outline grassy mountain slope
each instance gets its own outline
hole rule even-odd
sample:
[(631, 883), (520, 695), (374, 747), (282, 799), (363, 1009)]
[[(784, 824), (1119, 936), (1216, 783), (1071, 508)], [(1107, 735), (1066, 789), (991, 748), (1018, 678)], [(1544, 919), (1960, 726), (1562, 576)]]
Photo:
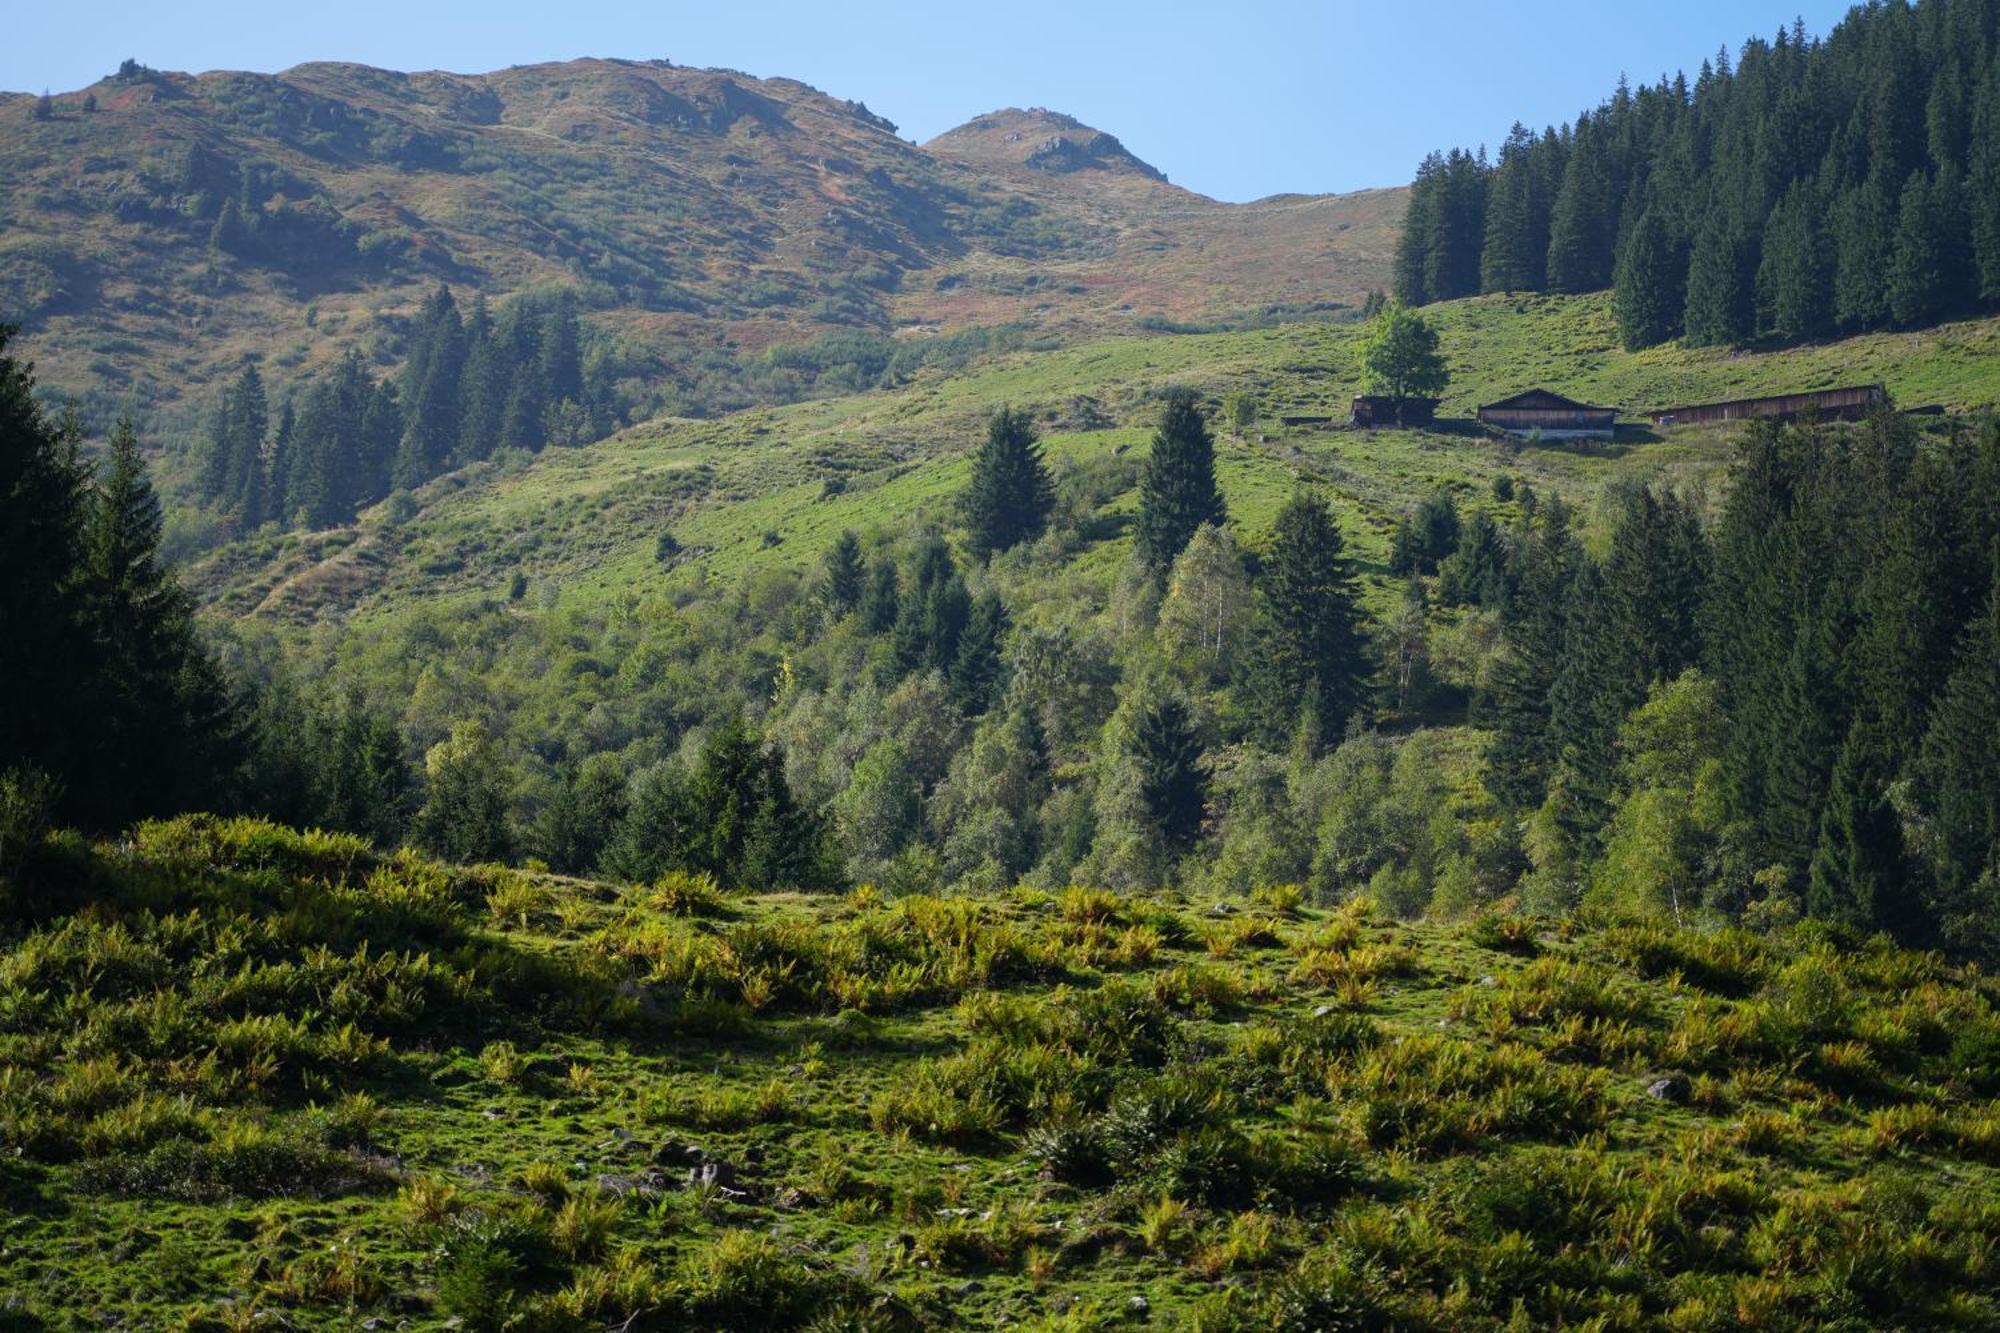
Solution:
[(52, 119), (35, 119), (32, 97), (0, 98), (0, 315), (25, 322), (45, 386), (74, 394), (167, 403), (250, 354), (283, 379), (356, 342), (391, 360), (422, 290), (440, 279), (498, 296), (543, 285), (580, 285), (597, 320), (671, 368), (701, 347), (751, 351), (840, 329), (940, 329), (1024, 321), (1064, 335), (1131, 326), (1140, 318), (1207, 319), (1277, 305), (1353, 300), (1385, 282), (1403, 191), (1227, 206), (1172, 186), (1135, 159), (1091, 157), (1088, 145), (1116, 141), (1061, 117), (1087, 171), (1043, 171), (974, 151), (970, 130), (919, 148), (865, 108), (791, 81), (638, 61), (582, 60), (473, 75), (393, 72), (346, 64), (308, 64), (282, 73), (132, 74), (55, 98)]
[(102, 847), (60, 837), (14, 865), (0, 1055), (0, 1187), (11, 1217), (0, 1267), (10, 1327), (326, 1327), (602, 1328), (827, 1327), (1510, 1327), (1584, 1323), (1673, 1329), (1992, 1326), (2000, 1236), (2000, 995), (1991, 979), (1921, 956), (1801, 930), (1773, 938), (1490, 916), (1463, 927), (1397, 924), (1346, 908), (1020, 891), (987, 899), (731, 897), (684, 878), (632, 889), (373, 854), (354, 840), (189, 817)]
[[(1043, 420), (1050, 459), (1077, 469), (1116, 466), (1146, 450), (1157, 390), (1174, 383), (1258, 394), (1267, 418), (1248, 438), (1222, 438), (1220, 474), (1240, 533), (1254, 539), (1299, 479), (1327, 486), (1363, 559), (1381, 560), (1396, 516), (1440, 484), (1486, 485), (1503, 471), (1586, 502), (1609, 476), (1707, 482), (1728, 460), (1732, 430), (1637, 431), (1611, 448), (1504, 446), (1478, 435), (1281, 428), (1273, 418), (1290, 412), (1340, 415), (1357, 385), (1355, 327), (1298, 324), (1236, 333), (1118, 338), (1001, 358), (962, 374), (927, 373), (905, 388), (739, 413), (716, 421), (656, 421), (586, 449), (488, 463), (439, 480), (418, 494), (415, 513), (369, 512), (355, 528), (258, 540), (225, 549), (195, 571), (195, 581), (219, 611), (304, 618), (361, 612), (365, 617), (505, 590), (516, 570), (565, 601), (602, 601), (658, 584), (734, 578), (755, 568), (810, 566), (838, 532), (944, 520), (986, 416), (1005, 402), (1030, 408)], [(1444, 411), (1468, 417), (1477, 403), (1536, 384), (1630, 408), (1881, 379), (1903, 404), (2000, 404), (2000, 320), (1760, 354), (1661, 349), (1631, 355), (1620, 350), (1607, 297), (1578, 298), (1484, 298), (1434, 309), (1455, 378)], [(1124, 548), (1120, 518), (1134, 501), (1128, 489), (1105, 499), (1103, 538), (1079, 556), (1086, 568), (1107, 568)], [(664, 571), (655, 547), (668, 530), (683, 548)]]

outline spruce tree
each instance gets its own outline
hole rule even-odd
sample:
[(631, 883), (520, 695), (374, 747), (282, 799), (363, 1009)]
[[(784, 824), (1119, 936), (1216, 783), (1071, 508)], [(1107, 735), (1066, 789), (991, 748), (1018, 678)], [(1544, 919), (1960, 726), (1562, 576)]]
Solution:
[(943, 539), (933, 537), (920, 552), (911, 579), (901, 590), (892, 639), (896, 667), (903, 673), (931, 670), (947, 672), (955, 660), (971, 609), (969, 594)]
[(1606, 596), (1603, 572), (1587, 557), (1578, 561), (1565, 593), (1559, 659), (1549, 691), (1549, 746), (1553, 761), (1549, 781), (1562, 797), (1551, 809), (1570, 848), (1591, 849), (1608, 816), (1615, 774), (1615, 738), (1632, 701), (1625, 686), (1626, 649), (1621, 627)]
[(1575, 139), (1551, 213), (1549, 250), (1546, 270), (1550, 290), (1572, 293), (1592, 292), (1609, 286), (1613, 275), (1615, 224), (1613, 216), (1614, 198), (1596, 128), (1589, 119), (1579, 119)]
[(1994, 780), (2000, 772), (2000, 545), (1995, 545), (1986, 606), (1964, 635), (1952, 672), (1931, 715), (1914, 768), (1916, 801), (1933, 832), (1925, 848), (1933, 885), (1929, 913), (1946, 940), (1962, 948), (1990, 949), (2000, 945), (2000, 783)]
[(1454, 495), (1449, 488), (1439, 488), (1400, 519), (1392, 537), (1390, 572), (1399, 576), (1436, 573), (1441, 563), (1458, 549), (1461, 537), (1461, 524)]
[(857, 609), (861, 603), (865, 581), (865, 570), (859, 540), (851, 530), (843, 530), (828, 553), (822, 595), (829, 614), (836, 620)]
[(859, 607), (862, 624), (870, 634), (888, 633), (896, 624), (901, 605), (900, 579), (893, 560), (885, 556), (873, 564)]
[(1689, 262), (1683, 325), (1688, 343), (1697, 346), (1725, 346), (1743, 342), (1754, 332), (1754, 292), (1745, 267), (1745, 245), (1727, 222), (1712, 220), (1698, 233)]
[(1893, 256), (1887, 282), (1887, 300), (1890, 317), (1898, 324), (1913, 325), (1925, 322), (1943, 310), (1952, 298), (1950, 240), (1947, 209), (1941, 190), (1920, 171), (1912, 174), (1902, 190)]
[(1908, 930), (1916, 918), (1915, 905), (1904, 896), (1909, 877), (1903, 862), (1899, 825), (1888, 795), (1891, 776), (1887, 741), (1863, 720), (1856, 720), (1835, 762), (1820, 820), (1818, 841), (1809, 867), (1806, 906), (1810, 915), (1868, 929)]
[(1371, 670), (1355, 598), (1353, 574), (1338, 527), (1324, 501), (1299, 493), (1278, 514), (1265, 567), (1257, 583), (1258, 612), (1251, 669), (1258, 728), (1281, 744), (1306, 717), (1319, 737), (1338, 737), (1364, 702)]
[(273, 522), (283, 526), (289, 519), (285, 498), (289, 492), (291, 475), (295, 460), (294, 442), (296, 433), (297, 416), (293, 400), (289, 395), (280, 408), (266, 459), (258, 507), (258, 522)]
[(1409, 577), (1423, 572), (1423, 547), (1415, 522), (1414, 513), (1408, 513), (1398, 519), (1393, 531), (1388, 566), (1389, 573), (1398, 577)]
[(121, 419), (112, 435), (106, 467), (94, 485), (82, 536), (81, 595), (91, 652), (89, 683), (91, 751), (86, 766), (68, 779), (77, 816), (94, 828), (117, 828), (138, 817), (214, 805), (224, 796), (242, 755), (242, 734), (224, 678), (197, 635), (191, 601), (158, 557), (162, 518), (130, 421)]
[(1177, 390), (1170, 392), (1142, 481), (1139, 513), (1136, 524), (1136, 549), (1141, 562), (1163, 576), (1198, 528), (1205, 523), (1223, 524), (1227, 509), (1215, 480), (1213, 442), (1193, 391)]
[(453, 461), (469, 461), (487, 458), (500, 443), (508, 392), (507, 383), (511, 366), (506, 347), (496, 335), (483, 293), (477, 297), (464, 329), (465, 356), (461, 378), (460, 430)]
[(1178, 854), (1191, 848), (1198, 839), (1206, 812), (1207, 782), (1201, 766), (1202, 746), (1187, 705), (1179, 697), (1170, 695), (1157, 699), (1139, 712), (1129, 749), (1138, 770), (1141, 805), (1168, 848)]
[(54, 778), (68, 772), (79, 756), (77, 690), (86, 654), (76, 613), (75, 582), (85, 501), (85, 476), (77, 460), (74, 428), (51, 421), (36, 402), (31, 368), (9, 351), (16, 329), (0, 323), (0, 571), (0, 682), (0, 774), (17, 767), (33, 767)]
[(1616, 674), (1607, 686), (1618, 693), (1615, 708), (1621, 714), (1642, 703), (1649, 688), (1670, 681), (1700, 660), (1700, 613), (1712, 557), (1693, 503), (1677, 495), (1642, 488), (1627, 491), (1620, 499), (1603, 568), (1603, 598), (1616, 654)]
[(1443, 156), (1433, 152), (1420, 164), (1410, 190), (1393, 265), (1393, 289), (1396, 300), (1411, 306), (1421, 306), (1434, 298), (1428, 287), (1428, 275), (1433, 267), (1430, 251), (1441, 231)]
[(967, 717), (980, 717), (999, 700), (1004, 688), (1004, 663), (1002, 641), (1008, 622), (1004, 605), (996, 593), (986, 592), (974, 600), (948, 674), (953, 700)]
[(550, 397), (546, 374), (549, 365), (541, 350), (542, 322), (519, 300), (509, 303), (495, 337), (501, 342), (506, 377), (501, 388), (503, 407), (499, 415), (497, 444), (532, 452), (540, 450), (546, 441), (544, 426)]
[(1465, 525), (1454, 552), (1439, 565), (1439, 601), (1445, 607), (1472, 604), (1496, 609), (1505, 604), (1508, 587), (1505, 546), (1499, 527), (1486, 510), (1475, 510)]
[(1053, 506), (1053, 491), (1029, 415), (1004, 406), (990, 421), (986, 441), (974, 458), (972, 475), (961, 501), (969, 532), (969, 550), (980, 560), (1041, 535)]
[(370, 837), (380, 847), (396, 846), (405, 833), (415, 783), (394, 718), (366, 704), (357, 688), (348, 688), (334, 705), (316, 710), (306, 731), (309, 752), (313, 755), (319, 812), (305, 824), (342, 830)]
[(831, 890), (842, 886), (839, 859), (823, 819), (797, 802), (784, 776), (784, 754), (775, 744), (764, 749), (758, 774), (757, 801), (745, 834), (737, 872), (725, 880), (763, 891), (778, 889)]
[(379, 847), (397, 846), (406, 830), (413, 780), (393, 718), (365, 704), (358, 689), (329, 690), (307, 695), (289, 675), (282, 672), (254, 692), (249, 719), (249, 750), (245, 784), (246, 805), (251, 811), (296, 827), (321, 828), (367, 836)]
[(1981, 80), (1975, 101), (1969, 137), (1969, 166), (1965, 195), (1968, 213), (1968, 227), (1979, 300), (1990, 302), (2000, 301), (2000, 44), (1996, 44), (1989, 67)]
[(1849, 332), (1876, 327), (1889, 320), (1888, 277), (1895, 252), (1896, 208), (1886, 185), (1876, 178), (1847, 192), (1837, 207), (1835, 222), (1835, 252), (1834, 316), (1838, 327)]
[(718, 725), (704, 744), (694, 772), (675, 800), (667, 802), (679, 822), (677, 845), (667, 848), (667, 868), (706, 871), (728, 886), (821, 888), (834, 886), (838, 874), (825, 850), (825, 831), (815, 816), (797, 804), (784, 777), (782, 753), (765, 743), (738, 715)]
[(553, 308), (542, 317), (538, 346), (539, 364), (537, 378), (548, 403), (582, 402), (584, 398), (584, 379), (581, 344), (581, 333), (573, 296), (565, 290)]
[(533, 841), (537, 856), (559, 874), (586, 875), (597, 871), (626, 812), (627, 796), (625, 778), (609, 755), (597, 755), (562, 777), (555, 793), (545, 805), (535, 825)]
[(687, 784), (673, 766), (661, 763), (641, 772), (631, 785), (627, 805), (599, 859), (602, 872), (629, 882), (648, 882), (670, 869), (693, 869), (691, 848), (698, 828)]
[(1449, 300), (1475, 294), (1480, 290), (1480, 265), (1485, 226), (1488, 168), (1483, 157), (1456, 150), (1446, 156), (1438, 181), (1435, 206), (1422, 221), (1432, 230), (1424, 245), (1424, 288), (1429, 301)]
[(1550, 696), (1564, 659), (1569, 586), (1584, 556), (1570, 528), (1568, 511), (1558, 498), (1541, 507), (1534, 524), (1515, 542), (1510, 580), (1517, 591), (1504, 608), (1503, 647), (1495, 662), (1488, 687), (1479, 701), (1478, 713), (1495, 734), (1486, 762), (1486, 785), (1504, 808), (1522, 814), (1541, 805), (1556, 758), (1555, 738), (1550, 725)]
[(1794, 342), (1822, 337), (1833, 329), (1834, 250), (1823, 223), (1824, 203), (1812, 180), (1796, 181), (1772, 217), (1765, 232), (1758, 283), (1759, 303), (1765, 330), (1783, 341)]
[(1517, 121), (1502, 149), (1500, 163), (1490, 182), (1481, 261), (1481, 286), (1487, 292), (1537, 291), (1543, 287), (1548, 247), (1548, 200), (1545, 194), (1539, 143), (1531, 131)]
[(407, 406), (407, 417), (395, 460), (391, 484), (402, 489), (412, 489), (445, 469), (457, 451), (463, 431), (463, 377), (466, 356), (465, 331), (449, 288), (440, 285), (426, 302), (412, 350), (404, 368), (402, 400)]
[(1679, 253), (1656, 211), (1647, 208), (1638, 219), (1617, 267), (1614, 302), (1623, 343), (1627, 350), (1638, 350), (1664, 342), (1677, 335), (1685, 303), (1685, 278)]
[(212, 417), (201, 479), (201, 491), (237, 515), (246, 529), (261, 521), (263, 450), (269, 423), (268, 400), (255, 364), (246, 364), (234, 382), (222, 393)]

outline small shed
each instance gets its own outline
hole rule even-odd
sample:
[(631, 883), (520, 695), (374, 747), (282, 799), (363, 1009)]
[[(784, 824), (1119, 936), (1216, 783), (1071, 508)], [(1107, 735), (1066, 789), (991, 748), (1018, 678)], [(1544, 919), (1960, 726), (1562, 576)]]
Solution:
[(1794, 420), (1810, 414), (1825, 420), (1861, 420), (1889, 399), (1884, 385), (1876, 384), (1780, 395), (1774, 395), (1660, 409), (1648, 413), (1653, 423), (1661, 426), (1752, 419)]
[(1385, 395), (1358, 395), (1353, 399), (1351, 420), (1354, 426), (1365, 428), (1384, 426), (1426, 427), (1433, 424), (1440, 399), (1425, 397), (1397, 398)]
[(1536, 388), (1478, 408), (1477, 417), (1481, 423), (1517, 435), (1537, 434), (1549, 438), (1613, 438), (1617, 408), (1584, 404), (1545, 389)]

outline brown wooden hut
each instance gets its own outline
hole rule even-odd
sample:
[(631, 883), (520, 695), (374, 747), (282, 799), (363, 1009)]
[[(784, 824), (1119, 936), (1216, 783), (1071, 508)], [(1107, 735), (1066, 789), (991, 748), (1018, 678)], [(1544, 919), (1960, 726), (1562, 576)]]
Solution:
[(1648, 413), (1652, 423), (1661, 426), (1752, 419), (1794, 420), (1810, 414), (1829, 420), (1859, 420), (1887, 401), (1887, 391), (1880, 383), (1782, 395), (1774, 395), (1660, 409)]
[(1426, 427), (1434, 424), (1439, 398), (1417, 397), (1399, 399), (1384, 395), (1358, 395), (1353, 399), (1351, 420), (1355, 426), (1365, 428), (1385, 426)]
[(1545, 389), (1536, 388), (1479, 408), (1477, 414), (1480, 423), (1517, 435), (1537, 434), (1549, 438), (1611, 438), (1615, 433), (1616, 408), (1596, 406), (1578, 402)]

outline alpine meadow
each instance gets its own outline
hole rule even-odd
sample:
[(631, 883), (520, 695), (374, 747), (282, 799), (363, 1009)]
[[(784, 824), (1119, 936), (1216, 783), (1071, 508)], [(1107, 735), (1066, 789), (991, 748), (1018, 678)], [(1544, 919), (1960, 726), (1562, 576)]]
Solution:
[[(339, 63), (189, 75), (128, 59), (92, 85), (0, 99), (0, 1331), (305, 1329), (639, 1333), (643, 1330), (2000, 1330), (2000, 0), (1867, 0), (1821, 34), (1800, 21), (1722, 48), (1696, 71), (1638, 83), (1592, 66), (1593, 105), (1564, 124), (1456, 124), (1459, 147), (1413, 152), (1408, 186), (1222, 202), (1178, 185), (1111, 134), (1048, 108), (994, 110), (918, 144), (876, 110), (785, 77), (604, 57), (456, 75)], [(1427, 62), (1408, 97), (1457, 77), (1409, 46), (1325, 59)], [(1385, 127), (1323, 124), (1329, 149)]]

